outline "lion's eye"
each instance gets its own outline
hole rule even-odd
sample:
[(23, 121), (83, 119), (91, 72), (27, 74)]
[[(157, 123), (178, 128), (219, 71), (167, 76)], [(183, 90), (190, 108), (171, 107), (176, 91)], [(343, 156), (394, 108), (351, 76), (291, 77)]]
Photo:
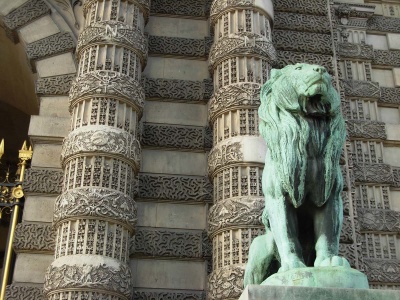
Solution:
[(302, 68), (303, 67), (299, 66), (294, 69), (296, 70), (301, 70)]

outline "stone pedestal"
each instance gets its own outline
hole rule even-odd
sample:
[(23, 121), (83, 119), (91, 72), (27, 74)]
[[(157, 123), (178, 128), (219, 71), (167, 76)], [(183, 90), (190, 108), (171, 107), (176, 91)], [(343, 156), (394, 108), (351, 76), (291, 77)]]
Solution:
[(312, 287), (335, 288), (339, 288), (344, 289), (348, 288), (353, 289), (368, 289), (369, 286), (367, 277), (362, 273), (354, 269), (342, 267), (309, 267), (305, 268), (298, 268), (285, 272), (275, 274), (267, 278), (261, 285), (276, 286), (295, 286)]
[(358, 289), (323, 288), (288, 286), (264, 286), (250, 285), (246, 287), (239, 300), (267, 300), (271, 299), (278, 300), (305, 300), (309, 299), (328, 300), (374, 300), (400, 300), (400, 291), (380, 290)]

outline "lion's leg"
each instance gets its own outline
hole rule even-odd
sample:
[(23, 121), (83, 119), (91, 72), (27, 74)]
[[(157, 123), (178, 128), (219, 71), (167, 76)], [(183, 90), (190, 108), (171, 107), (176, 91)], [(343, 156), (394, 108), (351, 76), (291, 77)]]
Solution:
[(303, 261), (301, 247), (298, 239), (297, 222), (297, 217), (296, 210), (283, 196), (275, 198), (270, 197), (266, 198), (266, 208), (268, 211), (269, 222), (280, 257), (281, 261), (281, 266), (278, 272), (283, 272), (295, 268), (306, 267)]
[(316, 259), (314, 263), (314, 267), (327, 266), (340, 266), (351, 267), (345, 258), (338, 256), (340, 235), (343, 218), (342, 198), (339, 191), (337, 191), (332, 193), (332, 195), (322, 207), (316, 207), (313, 213), (314, 217), (314, 226), (316, 245), (315, 244), (316, 255)]

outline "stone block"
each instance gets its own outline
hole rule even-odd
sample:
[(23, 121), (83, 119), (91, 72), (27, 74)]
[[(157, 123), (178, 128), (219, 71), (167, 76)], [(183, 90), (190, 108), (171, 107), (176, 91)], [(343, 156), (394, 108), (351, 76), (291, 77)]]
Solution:
[(400, 87), (400, 68), (393, 68), (394, 85), (396, 87)]
[(159, 36), (174, 37), (178, 37), (196, 39), (202, 39), (206, 36), (208, 36), (208, 22), (204, 20), (187, 19), (151, 16), (148, 24), (144, 30), (149, 33), (149, 35)]
[(356, 289), (318, 288), (302, 287), (285, 286), (287, 287), (277, 286), (263, 286), (249, 285), (244, 291), (239, 299), (240, 300), (265, 300), (269, 299), (280, 300), (303, 300), (307, 299), (330, 300), (338, 299), (343, 300), (400, 300), (400, 291), (380, 290)]
[(400, 211), (400, 190), (391, 190), (390, 193), (390, 199), (391, 209), (396, 211)]
[(171, 124), (182, 125), (207, 126), (207, 106), (201, 103), (201, 104), (176, 103), (170, 102), (146, 101), (145, 105), (143, 121), (151, 123), (162, 123)]
[(400, 141), (400, 125), (398, 124), (386, 124), (387, 138), (387, 140), (398, 141)]
[(32, 166), (38, 167), (61, 168), (60, 153), (61, 155), (61, 144), (36, 144), (35, 147), (32, 159)]
[(30, 124), (28, 134), (34, 142), (38, 140), (54, 140), (61, 141), (67, 135), (69, 130), (70, 118), (47, 117), (37, 116), (31, 116)]
[(394, 80), (393, 75), (395, 74), (391, 71), (393, 70), (381, 69), (372, 69), (372, 81), (374, 82), (378, 82), (381, 87), (394, 87)]
[(394, 108), (395, 107), (378, 107), (379, 112), (381, 121), (390, 124), (400, 124), (400, 111), (398, 107)]
[(39, 40), (57, 33), (61, 31), (59, 29), (57, 26), (49, 15), (46, 15), (23, 27), (19, 31), (21, 38), (28, 44)]
[(66, 74), (75, 73), (76, 69), (75, 62), (72, 53), (66, 53), (44, 59), (36, 61), (36, 67), (39, 77), (46, 77), (59, 75)]
[(4, 16), (5, 16), (17, 8), (29, 1), (27, 0), (12, 0), (14, 1), (6, 0), (0, 0), (0, 14)]
[(181, 79), (182, 80), (193, 80), (193, 81), (206, 79), (209, 78), (208, 64), (207, 61), (196, 60), (182, 59), (171, 58), (155, 57), (149, 57), (147, 65), (144, 71), (144, 75), (151, 78)]
[(144, 149), (142, 152), (142, 158), (141, 171), (147, 173), (160, 173), (169, 174), (192, 175), (207, 175), (207, 157), (206, 153), (181, 152), (179, 151), (170, 151), (156, 150)]
[(387, 34), (388, 48), (391, 50), (400, 50), (400, 34), (389, 33)]
[(382, 34), (367, 34), (366, 39), (366, 44), (373, 46), (373, 49), (378, 50), (388, 50), (388, 40), (386, 35)]
[(305, 268), (297, 268), (284, 272), (280, 272), (272, 275), (265, 280), (261, 285), (272, 286), (294, 286), (317, 287), (343, 288), (358, 289), (369, 289), (368, 280), (366, 275), (357, 270), (345, 267), (307, 267)]
[(24, 211), (22, 219), (27, 222), (45, 222), (49, 223), (53, 221), (54, 205), (56, 198), (55, 196), (47, 196), (39, 195), (41, 196), (31, 195), (27, 195), (25, 198)]
[(400, 147), (391, 147), (385, 146), (384, 149), (384, 162), (391, 165), (392, 166), (400, 167)]
[(150, 288), (182, 290), (201, 290), (205, 289), (206, 281), (206, 263), (199, 261), (182, 261), (140, 259), (133, 259), (130, 263), (131, 269), (134, 276), (134, 287), (139, 288)]
[(44, 278), (46, 270), (54, 259), (54, 255), (36, 254), (21, 253), (17, 255), (14, 269), (13, 282), (16, 283), (44, 283)]
[(206, 229), (207, 209), (205, 205), (191, 205), (168, 203), (138, 202), (138, 226), (148, 227), (167, 228), (190, 229), (195, 229), (202, 230)]
[(69, 104), (68, 100), (68, 96), (58, 96), (54, 97), (41, 97), (40, 100), (40, 108), (39, 112), (40, 116), (57, 117), (66, 118), (70, 118), (70, 114), (68, 110)]

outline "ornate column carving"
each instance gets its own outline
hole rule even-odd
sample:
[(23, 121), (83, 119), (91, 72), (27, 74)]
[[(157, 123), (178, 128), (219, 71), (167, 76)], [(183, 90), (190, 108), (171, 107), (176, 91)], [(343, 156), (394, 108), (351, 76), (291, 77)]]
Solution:
[(211, 5), (211, 22), (214, 27), (214, 43), (210, 51), (209, 66), (214, 75), (214, 93), (210, 101), (209, 112), (209, 120), (214, 132), (213, 148), (210, 153), (208, 163), (209, 175), (214, 185), (214, 206), (210, 209), (208, 230), (213, 246), (213, 270), (209, 277), (208, 299), (237, 299), (242, 292), (244, 270), (251, 241), (264, 230), (260, 218), (264, 203), (261, 187), (261, 178), (265, 152), (265, 141), (259, 137), (258, 126), (258, 108), (260, 104), (259, 94), (261, 86), (268, 78), (272, 62), (277, 59), (271, 39), (271, 24), (273, 17), (272, 2), (251, 0), (244, 1), (216, 0)]
[(136, 205), (134, 199), (140, 162), (140, 147), (137, 130), (144, 103), (144, 90), (140, 83), (142, 70), (146, 64), (147, 54), (147, 40), (144, 34), (144, 26), (148, 19), (149, 7), (149, 0), (88, 0), (84, 3), (85, 27), (78, 40), (77, 53), (79, 64), (77, 78), (73, 81), (70, 92), (71, 131), (64, 141), (61, 158), (64, 171), (62, 193), (57, 199), (55, 207), (54, 224), (56, 233), (55, 246), (55, 260), (49, 268), (46, 275), (44, 291), (47, 298), (52, 300), (77, 299), (127, 300), (131, 298), (132, 290), (132, 275), (128, 264), (130, 240), (134, 237), (136, 221)]

